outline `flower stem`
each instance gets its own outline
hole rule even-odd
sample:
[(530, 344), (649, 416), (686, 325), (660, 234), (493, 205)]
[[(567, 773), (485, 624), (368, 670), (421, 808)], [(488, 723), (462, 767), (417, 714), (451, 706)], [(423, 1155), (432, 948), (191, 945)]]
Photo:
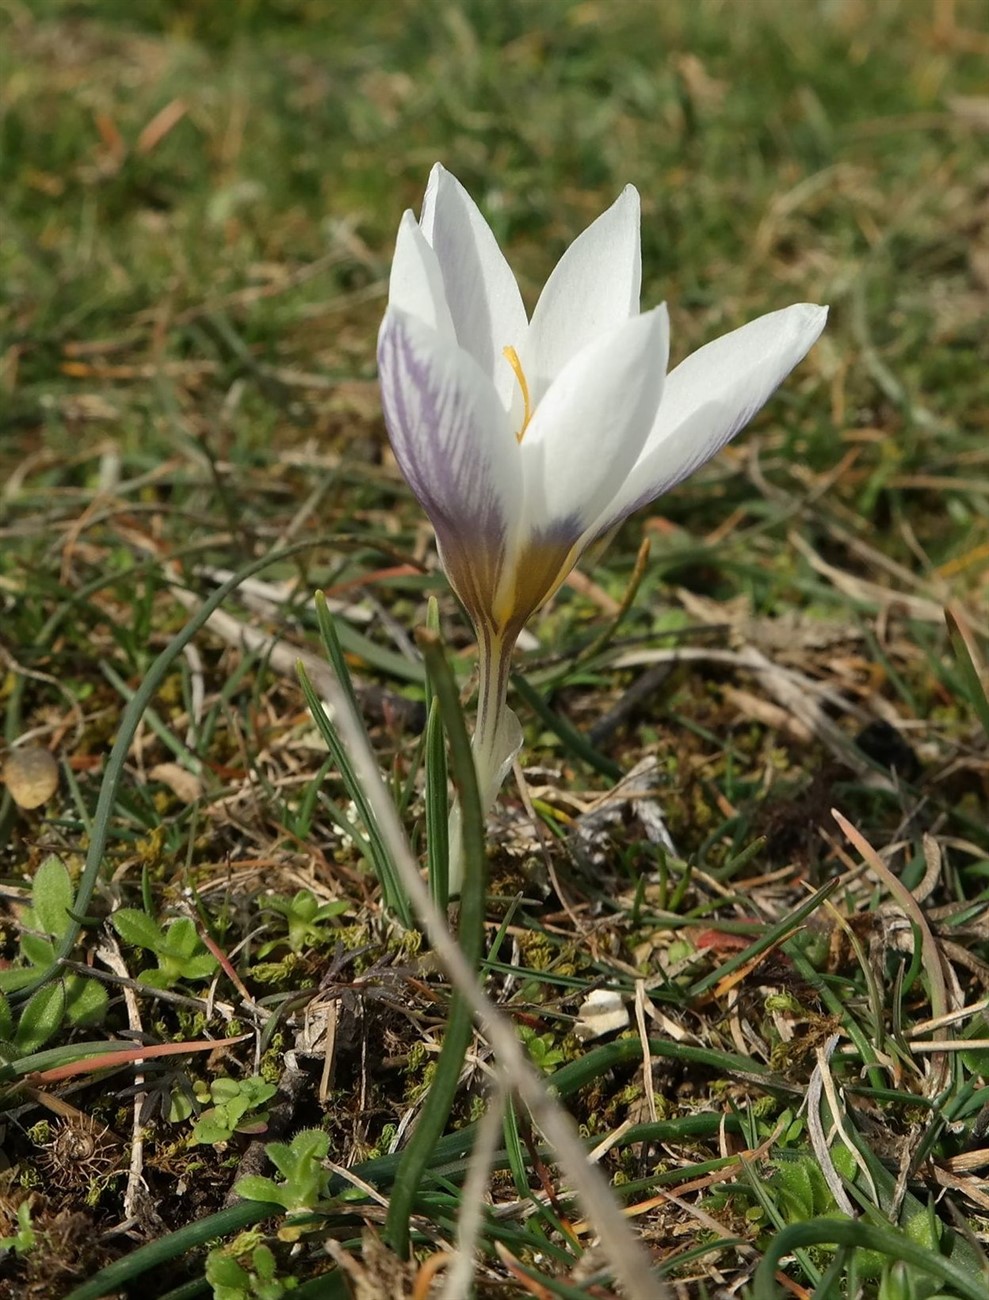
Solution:
[[(476, 725), (471, 744), (482, 818), (492, 806), (510, 768), (522, 745), (522, 732), (517, 718), (506, 702), (511, 657), (515, 641), (483, 628), (478, 635), (479, 688)], [(453, 897), (460, 891), (464, 874), (464, 853), (460, 807), (456, 803), (451, 811), (449, 836), (450, 854), (449, 890)]]
[(496, 797), (503, 779), (500, 769), (504, 759), (503, 733), (510, 660), (513, 647), (502, 637), (486, 633), (479, 637), (478, 650), (479, 684), (477, 718), (472, 746), (478, 777), (478, 788), (482, 813), (486, 813)]

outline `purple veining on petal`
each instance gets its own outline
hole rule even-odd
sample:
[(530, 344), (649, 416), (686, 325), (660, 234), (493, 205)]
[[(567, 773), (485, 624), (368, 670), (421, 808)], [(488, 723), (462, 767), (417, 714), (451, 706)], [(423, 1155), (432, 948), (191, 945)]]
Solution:
[[(391, 441), (404, 475), (427, 513), (443, 516), (451, 526), (461, 521), (465, 533), (492, 542), (504, 537), (505, 527), (497, 496), (485, 482), (486, 466), (479, 456), (472, 465), (464, 456), (467, 439), (455, 437), (472, 415), (461, 393), (449, 384), (444, 392), (427, 360), (418, 356), (409, 338), (402, 331), (385, 329), (379, 351), (383, 403)], [(446, 430), (454, 434), (454, 438), (443, 438)]]
[(449, 578), (474, 617), (480, 617), (491, 603), (507, 549), (510, 524), (489, 457), (484, 454), (484, 443), (499, 435), (499, 428), (475, 430), (478, 412), (469, 392), (438, 371), (426, 355), (419, 353), (408, 330), (402, 327), (397, 317), (386, 318), (379, 342), (378, 356), (384, 414), (392, 446), (403, 474), (435, 527)]
[(538, 548), (557, 549), (562, 546), (568, 549), (579, 540), (584, 524), (583, 517), (580, 512), (575, 511), (567, 516), (553, 521), (550, 525), (538, 528), (532, 534), (531, 545)]

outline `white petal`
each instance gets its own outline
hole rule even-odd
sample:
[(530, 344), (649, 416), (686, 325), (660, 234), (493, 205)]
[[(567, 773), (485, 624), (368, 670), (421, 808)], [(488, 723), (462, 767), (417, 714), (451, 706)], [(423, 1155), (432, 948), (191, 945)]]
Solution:
[(456, 337), (449, 309), (446, 303), (443, 278), (436, 255), (421, 231), (411, 211), (407, 211), (402, 218), (397, 237), (389, 284), (389, 305), (407, 313), (433, 329), (452, 346), (456, 346)]
[(431, 171), (419, 224), (425, 237), (434, 250), (442, 273), (446, 297), (459, 345), (473, 356), (486, 374), (496, 381), (507, 406), (515, 379), (502, 354), (506, 346), (517, 347), (529, 326), (516, 280), (480, 210), (457, 179), (438, 164)]
[(493, 601), (507, 552), (515, 537), (522, 501), (521, 458), (508, 417), (491, 382), (469, 355), (445, 343), (436, 332), (397, 308), (388, 307), (379, 335), (378, 358), (384, 415), (394, 453), (406, 479), (434, 525), (450, 581), (474, 618), (483, 616)]
[(614, 328), (575, 356), (555, 379), (525, 432), (522, 445), (526, 486), (524, 530), (543, 537), (568, 535), (572, 544), (612, 501), (635, 463), (659, 409), (668, 357), (669, 335), (667, 309), (663, 306)]
[(658, 416), (639, 457), (621, 490), (594, 527), (594, 535), (601, 536), (635, 510), (675, 486), (711, 458), (753, 418), (792, 369), (803, 359), (824, 329), (828, 308), (809, 304), (798, 304), (763, 316), (697, 350), (672, 371), (667, 378)]
[(641, 281), (640, 208), (638, 192), (629, 184), (616, 201), (572, 243), (554, 269), (539, 298), (521, 356), (534, 399), (537, 403), (551, 382), (569, 360), (595, 339), (638, 313)]

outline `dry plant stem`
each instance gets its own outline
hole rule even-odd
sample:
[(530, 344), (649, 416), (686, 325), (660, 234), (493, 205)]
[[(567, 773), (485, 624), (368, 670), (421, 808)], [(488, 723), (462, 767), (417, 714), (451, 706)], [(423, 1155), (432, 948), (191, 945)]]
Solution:
[(714, 647), (637, 650), (619, 655), (610, 665), (616, 668), (697, 662), (722, 664), (750, 671), (756, 675), (780, 706), (807, 727), (827, 749), (861, 777), (868, 778), (879, 788), (893, 789), (891, 780), (882, 776), (855, 749), (849, 739), (824, 711), (819, 700), (825, 699), (848, 712), (856, 712), (847, 700), (828, 692), (804, 674), (774, 662), (754, 646), (746, 646), (740, 650), (722, 650)]
[[(628, 1226), (602, 1173), (590, 1164), (574, 1123), (549, 1093), (544, 1082), (527, 1059), (511, 1023), (490, 1002), (430, 896), (411, 851), (395, 807), (383, 783), (377, 761), (352, 710), (345, 691), (334, 681), (328, 692), (336, 723), (355, 770), (361, 779), (397, 871), (420, 918), (431, 943), (455, 987), (470, 1006), (484, 1034), (497, 1055), (508, 1085), (517, 1091), (550, 1145), (554, 1148), (565, 1173), (580, 1199), (587, 1218), (594, 1225), (612, 1270), (630, 1300), (662, 1300), (670, 1294), (654, 1274), (648, 1254)], [(431, 640), (438, 652), (438, 638)]]
[[(937, 943), (922, 909), (913, 895), (889, 869), (873, 847), (858, 830), (837, 809), (832, 809), (832, 814), (847, 839), (851, 842), (875, 875), (901, 906), (905, 915), (913, 921), (920, 936), (923, 965), (928, 978), (931, 1008), (936, 1018), (945, 1016), (951, 1010), (941, 957)], [(947, 1055), (937, 1054), (932, 1057), (930, 1074), (928, 1078), (928, 1095), (934, 1096), (946, 1086), (950, 1070)], [(926, 855), (936, 851), (936, 843), (925, 835), (924, 846)]]
[(499, 1079), (492, 1089), (473, 1150), (462, 1192), (462, 1208), (457, 1225), (457, 1254), (446, 1274), (440, 1300), (457, 1300), (469, 1294), (474, 1273), (474, 1255), (484, 1222), (484, 1198), (490, 1176), (498, 1139), (501, 1132), (506, 1095), (504, 1087)]
[[(124, 1217), (127, 1222), (135, 1222), (138, 1218), (138, 1202), (142, 1191), (143, 1177), (143, 1127), (141, 1121), (141, 1113), (146, 1095), (142, 1089), (144, 1074), (140, 1068), (141, 1062), (135, 1062), (136, 1071), (134, 1081), (138, 1089), (134, 1094), (132, 1108), (133, 1116), (130, 1160), (124, 1198)], [(129, 980), (129, 973), (118, 945), (114, 938), (107, 936), (97, 954), (115, 975)], [(130, 1029), (140, 1035), (143, 1031), (136, 994), (133, 989), (124, 985), (123, 992)]]
[[(838, 1040), (838, 1035), (831, 1035), (825, 1047), (816, 1048), (816, 1064), (810, 1080), (807, 1095), (807, 1111), (808, 1131), (813, 1151), (816, 1156), (826, 1182), (839, 1208), (850, 1217), (854, 1217), (855, 1210), (846, 1192), (832, 1160), (827, 1136), (824, 1130), (820, 1108), (822, 1095), (825, 1091), (824, 1075), (828, 1067), (828, 1058), (833, 1052)], [(833, 1107), (833, 1088), (828, 1094), (828, 1100), (832, 1107), (832, 1122), (843, 1134)]]

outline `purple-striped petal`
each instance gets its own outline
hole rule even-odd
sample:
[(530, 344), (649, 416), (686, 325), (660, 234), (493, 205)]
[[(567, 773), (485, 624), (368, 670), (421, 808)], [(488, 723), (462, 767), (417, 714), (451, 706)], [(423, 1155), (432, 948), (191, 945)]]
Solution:
[(445, 342), (438, 334), (405, 312), (389, 307), (379, 335), (378, 360), (385, 422), (400, 469), (435, 527), (447, 576), (475, 620), (483, 619), (493, 604), (503, 566), (516, 534), (522, 503), (522, 483), (519, 450), (507, 415), (493, 385), (471, 356)]

